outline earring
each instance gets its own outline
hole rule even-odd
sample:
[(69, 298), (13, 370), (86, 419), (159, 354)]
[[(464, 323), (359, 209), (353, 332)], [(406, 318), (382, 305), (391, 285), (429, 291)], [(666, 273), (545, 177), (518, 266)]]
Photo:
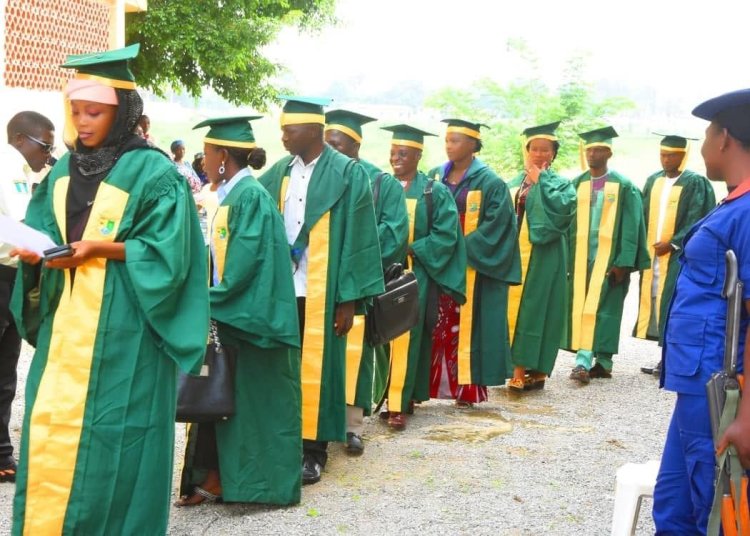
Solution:
[(222, 175), (225, 173), (225, 167), (224, 162), (223, 160), (218, 170), (219, 174)]

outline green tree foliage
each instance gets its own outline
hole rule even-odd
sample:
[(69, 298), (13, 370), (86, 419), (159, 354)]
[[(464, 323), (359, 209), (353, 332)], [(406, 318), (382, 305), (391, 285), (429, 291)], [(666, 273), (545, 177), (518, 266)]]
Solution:
[(633, 102), (625, 98), (596, 99), (592, 86), (585, 78), (586, 57), (578, 54), (568, 60), (562, 73), (562, 84), (553, 90), (538, 79), (538, 60), (523, 41), (513, 40), (508, 42), (508, 48), (517, 54), (528, 68), (529, 76), (504, 84), (488, 79), (480, 80), (470, 88), (458, 89), (447, 87), (429, 96), (425, 102), (426, 106), (440, 111), (443, 116), (465, 118), (488, 125), (489, 129), (484, 130), (482, 158), (504, 177), (508, 179), (516, 175), (523, 167), (522, 138), (520, 134), (524, 128), (559, 121), (563, 121), (557, 132), (562, 145), (554, 166), (559, 169), (577, 167), (579, 162), (579, 140), (578, 133), (605, 125), (608, 118), (634, 107)]
[(269, 79), (280, 71), (280, 66), (264, 57), (262, 48), (273, 40), (283, 25), (293, 25), (301, 28), (314, 29), (333, 21), (334, 0), (205, 0), (195, 1), (149, 0), (147, 12), (128, 14), (126, 21), (126, 39), (128, 43), (141, 42), (141, 52), (133, 66), (140, 85), (162, 96), (167, 89), (186, 90), (192, 97), (199, 97), (205, 88), (211, 87), (222, 97), (235, 104), (246, 104), (261, 109), (276, 97), (276, 91)]

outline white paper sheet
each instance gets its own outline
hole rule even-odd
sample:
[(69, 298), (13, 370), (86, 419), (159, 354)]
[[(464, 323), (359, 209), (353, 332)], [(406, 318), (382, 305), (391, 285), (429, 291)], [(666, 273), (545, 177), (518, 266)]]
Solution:
[(0, 242), (10, 244), (16, 247), (32, 251), (42, 257), (45, 250), (55, 247), (58, 245), (45, 234), (13, 219), (5, 215), (0, 215)]

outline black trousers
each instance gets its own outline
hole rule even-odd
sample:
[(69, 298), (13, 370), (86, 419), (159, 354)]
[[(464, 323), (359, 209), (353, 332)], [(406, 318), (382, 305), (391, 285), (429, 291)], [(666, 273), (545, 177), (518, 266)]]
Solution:
[(194, 452), (193, 467), (208, 470), (219, 470), (218, 450), (216, 438), (215, 423), (198, 423), (197, 428), (196, 443)]
[(10, 302), (16, 270), (5, 266), (0, 266), (0, 468), (7, 467), (13, 463), (13, 447), (10, 440), (9, 427), (12, 403), (15, 396), (17, 383), (17, 375), (16, 370), (21, 348), (21, 339), (9, 309)]
[[(311, 459), (324, 467), (327, 461), (327, 451), (328, 441), (303, 440), (303, 457), (306, 459)], [(300, 332), (300, 339), (302, 345), (304, 342), (305, 307), (306, 301), (305, 297), (297, 297), (298, 313)]]

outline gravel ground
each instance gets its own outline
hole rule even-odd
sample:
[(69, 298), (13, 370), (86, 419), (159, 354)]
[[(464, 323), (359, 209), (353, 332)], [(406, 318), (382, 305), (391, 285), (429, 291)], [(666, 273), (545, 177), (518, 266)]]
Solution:
[[(560, 352), (555, 373), (544, 389), (518, 397), (501, 388), (491, 388), (490, 401), (472, 410), (458, 410), (449, 401), (432, 401), (418, 407), (405, 432), (393, 433), (374, 416), (365, 427), (366, 451), (362, 458), (347, 458), (341, 445), (331, 444), (329, 461), (320, 484), (304, 488), (301, 506), (273, 508), (256, 505), (210, 505), (189, 509), (171, 509), (170, 535), (273, 534), (508, 534), (600, 535), (609, 533), (613, 506), (615, 470), (625, 462), (643, 462), (660, 457), (674, 395), (658, 390), (656, 379), (641, 374), (638, 367), (658, 361), (657, 345), (628, 337), (635, 315), (637, 288), (634, 284), (628, 297), (620, 350), (612, 380), (593, 380), (589, 386), (579, 387), (566, 377), (573, 364), (573, 354)], [(0, 535), (9, 533), (13, 485), (0, 484)], [(636, 534), (652, 534), (651, 500), (645, 499)], [(12, 419), (12, 436), (18, 441), (23, 397), (21, 381)], [(25, 347), (18, 374), (24, 379), (31, 353)], [(182, 444), (177, 445), (175, 473), (179, 471)]]

